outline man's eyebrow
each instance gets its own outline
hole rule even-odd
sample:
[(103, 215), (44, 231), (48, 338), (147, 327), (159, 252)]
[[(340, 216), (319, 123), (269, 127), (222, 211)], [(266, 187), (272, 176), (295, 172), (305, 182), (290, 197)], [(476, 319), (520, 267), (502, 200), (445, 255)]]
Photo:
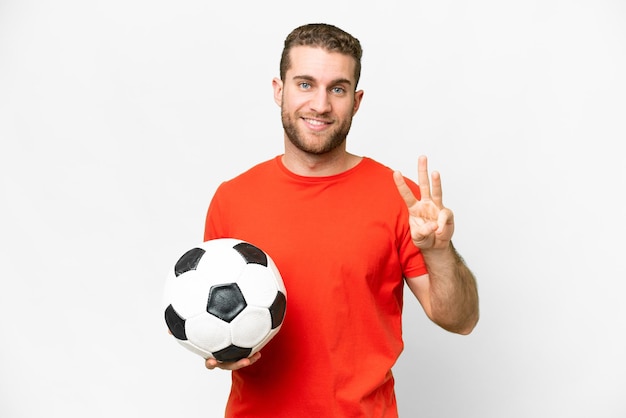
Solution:
[[(292, 80), (296, 81), (298, 80), (309, 81), (313, 82), (317, 80), (313, 77), (308, 75), (297, 75), (292, 77)], [(351, 86), (352, 84), (351, 80), (343, 78), (333, 80), (328, 84), (333, 85), (343, 84), (346, 85)]]

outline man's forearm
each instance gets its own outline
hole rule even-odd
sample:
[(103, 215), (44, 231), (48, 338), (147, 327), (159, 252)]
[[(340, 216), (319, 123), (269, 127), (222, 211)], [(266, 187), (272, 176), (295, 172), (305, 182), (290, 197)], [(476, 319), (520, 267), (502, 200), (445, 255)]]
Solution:
[(479, 313), (477, 285), (474, 276), (451, 243), (448, 249), (423, 251), (423, 253), (428, 271), (430, 283), (430, 293), (431, 319), (440, 326), (449, 331), (461, 334), (469, 334), (473, 329), (478, 321)]

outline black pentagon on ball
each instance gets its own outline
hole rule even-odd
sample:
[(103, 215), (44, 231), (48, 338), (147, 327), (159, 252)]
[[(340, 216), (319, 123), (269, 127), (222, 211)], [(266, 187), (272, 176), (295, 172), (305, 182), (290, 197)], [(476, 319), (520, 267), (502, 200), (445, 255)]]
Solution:
[(262, 250), (255, 246), (249, 243), (245, 242), (237, 243), (233, 248), (243, 257), (247, 264), (259, 264), (267, 267), (268, 265), (267, 255)]
[(165, 309), (165, 320), (168, 327), (173, 336), (180, 340), (187, 340), (185, 329), (185, 319), (180, 316), (175, 310), (171, 304)]
[(242, 311), (246, 308), (247, 304), (243, 295), (239, 287), (236, 283), (230, 283), (228, 284), (224, 284), (212, 286), (209, 292), (207, 307), (207, 312), (229, 323)]
[(251, 354), (252, 348), (245, 348), (239, 347), (235, 345), (231, 345), (223, 349), (212, 353), (216, 360), (223, 362), (232, 362), (237, 361), (241, 359), (246, 358)]
[(174, 269), (176, 277), (180, 276), (182, 274), (191, 270), (196, 270), (199, 263), (202, 257), (205, 253), (205, 250), (198, 248), (193, 248), (185, 253), (177, 262)]
[(278, 292), (276, 297), (269, 309), (270, 311), (272, 322), (272, 329), (274, 329), (281, 325), (283, 321), (286, 309), (286, 296), (282, 292)]

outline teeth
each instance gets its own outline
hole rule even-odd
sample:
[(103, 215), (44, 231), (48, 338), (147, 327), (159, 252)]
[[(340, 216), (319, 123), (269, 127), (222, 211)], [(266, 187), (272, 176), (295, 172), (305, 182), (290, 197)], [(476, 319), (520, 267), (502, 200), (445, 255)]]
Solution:
[(326, 124), (325, 123), (325, 122), (320, 121), (311, 119), (305, 119), (309, 124), (313, 125), (317, 125), (317, 126)]

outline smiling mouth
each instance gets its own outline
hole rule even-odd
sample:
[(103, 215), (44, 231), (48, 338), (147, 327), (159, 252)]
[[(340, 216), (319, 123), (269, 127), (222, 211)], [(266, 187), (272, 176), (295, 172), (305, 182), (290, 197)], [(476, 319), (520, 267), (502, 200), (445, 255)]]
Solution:
[(312, 126), (320, 127), (323, 126), (330, 125), (331, 122), (329, 122), (317, 119), (306, 118), (302, 118), (306, 123)]

